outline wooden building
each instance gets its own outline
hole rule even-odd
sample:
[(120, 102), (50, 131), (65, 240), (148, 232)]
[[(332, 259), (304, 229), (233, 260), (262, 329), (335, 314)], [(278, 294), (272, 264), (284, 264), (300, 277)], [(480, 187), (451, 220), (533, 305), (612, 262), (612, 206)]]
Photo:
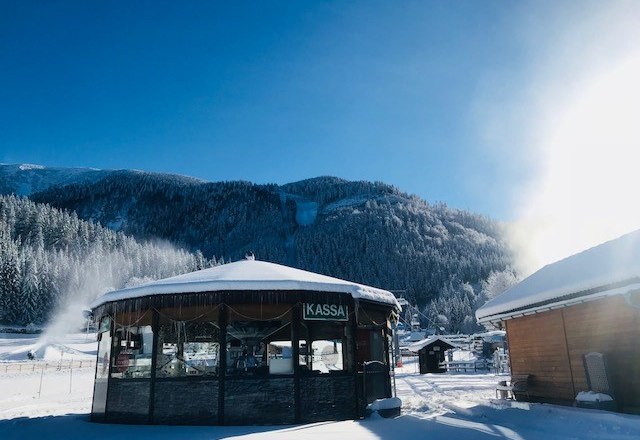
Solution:
[[(98, 360), (91, 419), (102, 422), (170, 424), (284, 424), (360, 418), (367, 404), (378, 398), (391, 397), (390, 366), (391, 327), (400, 309), (393, 294), (387, 291), (267, 262), (245, 260), (109, 293), (98, 299), (92, 306), (94, 316), (99, 322)], [(364, 365), (376, 360), (380, 368), (363, 376)]]
[(489, 302), (476, 312), (480, 323), (491, 323), (496, 327), (506, 329), (510, 354), (512, 375), (530, 375), (529, 394), (532, 400), (572, 404), (578, 392), (589, 391), (582, 356), (591, 352), (603, 353), (607, 361), (607, 372), (611, 380), (618, 409), (623, 412), (640, 413), (640, 230), (590, 249), (545, 267)]
[(433, 373), (443, 373), (448, 370), (442, 365), (445, 360), (445, 352), (456, 347), (447, 339), (437, 336), (431, 336), (408, 346), (409, 350), (418, 354), (419, 366), (420, 374)]

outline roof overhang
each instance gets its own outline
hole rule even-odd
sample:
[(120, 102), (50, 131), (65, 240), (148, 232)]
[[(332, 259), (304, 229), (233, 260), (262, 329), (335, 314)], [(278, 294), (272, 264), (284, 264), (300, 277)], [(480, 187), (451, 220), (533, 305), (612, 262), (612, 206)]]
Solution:
[[(618, 283), (591, 289), (566, 295), (560, 298), (542, 303), (534, 304), (524, 307), (484, 316), (477, 316), (479, 324), (491, 324), (495, 325), (502, 321), (535, 314), (588, 302), (599, 300), (610, 296), (623, 295), (628, 298), (632, 295), (640, 293), (640, 283), (636, 278), (622, 285)], [(482, 311), (480, 308), (477, 313)]]
[(250, 260), (246, 260), (147, 283), (139, 286), (109, 292), (94, 300), (90, 306), (93, 310), (105, 304), (119, 301), (150, 297), (217, 292), (283, 292), (320, 292), (350, 295), (357, 300), (390, 306), (398, 311), (402, 310), (394, 294), (385, 290), (319, 274), (272, 263)]

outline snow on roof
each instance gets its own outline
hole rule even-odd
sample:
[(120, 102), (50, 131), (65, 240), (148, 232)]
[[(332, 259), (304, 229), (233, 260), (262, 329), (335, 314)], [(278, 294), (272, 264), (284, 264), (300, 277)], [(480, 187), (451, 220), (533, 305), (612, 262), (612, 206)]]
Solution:
[(432, 344), (433, 342), (440, 341), (445, 342), (453, 347), (457, 346), (450, 341), (442, 337), (435, 335), (431, 336), (407, 346), (407, 349), (413, 352), (417, 352), (421, 349), (428, 345)]
[[(594, 247), (544, 267), (500, 295), (489, 301), (475, 312), (480, 323), (505, 318), (527, 311), (533, 311), (539, 307), (563, 303), (569, 299), (567, 295), (578, 296), (582, 300), (627, 293), (640, 289), (640, 230), (638, 230)], [(576, 295), (583, 291), (585, 295)]]
[(344, 293), (350, 294), (354, 298), (389, 304), (401, 309), (394, 295), (388, 291), (303, 270), (268, 262), (253, 260), (243, 260), (147, 283), (134, 287), (109, 292), (96, 299), (91, 305), (92, 309), (108, 302), (154, 295), (222, 291), (255, 290), (299, 290)]

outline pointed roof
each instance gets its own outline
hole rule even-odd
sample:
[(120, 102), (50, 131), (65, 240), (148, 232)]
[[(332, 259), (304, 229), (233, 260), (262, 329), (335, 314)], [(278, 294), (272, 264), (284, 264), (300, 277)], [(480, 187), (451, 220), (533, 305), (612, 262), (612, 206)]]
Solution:
[(297, 291), (301, 290), (325, 292), (347, 293), (356, 298), (393, 305), (399, 310), (402, 310), (394, 295), (389, 291), (319, 274), (273, 263), (251, 259), (239, 261), (147, 283), (134, 287), (109, 292), (96, 299), (91, 305), (92, 309), (109, 302), (154, 295), (223, 291), (278, 290)]
[(431, 335), (431, 336), (411, 344), (407, 346), (408, 350), (416, 353), (423, 348), (437, 341), (443, 342), (454, 348), (457, 346), (446, 338), (436, 335)]
[(480, 322), (493, 322), (553, 307), (558, 307), (614, 295), (628, 294), (640, 290), (640, 229), (613, 240), (604, 243), (544, 267), (488, 302), (475, 313)]

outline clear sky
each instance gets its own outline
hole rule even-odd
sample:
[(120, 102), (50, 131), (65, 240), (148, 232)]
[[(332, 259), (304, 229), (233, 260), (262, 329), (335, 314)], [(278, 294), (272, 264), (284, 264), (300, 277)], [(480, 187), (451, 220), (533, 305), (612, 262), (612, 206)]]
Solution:
[(3, 3), (0, 19), (0, 162), (31, 162), (54, 166), (91, 166), (101, 168), (129, 168), (180, 173), (212, 180), (244, 179), (259, 182), (283, 183), (320, 175), (334, 175), (350, 179), (382, 180), (428, 199), (499, 216), (503, 214), (497, 200), (477, 200), (465, 176), (472, 172), (478, 180), (493, 178), (494, 170), (485, 169), (470, 111), (482, 78), (487, 72), (508, 65), (517, 69), (523, 55), (508, 33), (512, 2), (240, 2), (26, 2)]
[(638, 12), (633, 2), (606, 2), (617, 7), (612, 17), (602, 22), (594, 19), (606, 15), (601, 2), (427, 1), (265, 2), (41, 2), (1, 0), (0, 9), (0, 162), (107, 168), (130, 168), (190, 175), (214, 181), (240, 179), (263, 183), (284, 183), (320, 175), (384, 181), (433, 202), (439, 201), (506, 220), (515, 219), (514, 188), (526, 187), (540, 172), (539, 159), (530, 146), (537, 138), (530, 121), (549, 118), (542, 104), (552, 91), (565, 91), (584, 77), (585, 58), (594, 66), (609, 65), (610, 47), (620, 47), (620, 40), (611, 37), (608, 46), (599, 43), (631, 12)]

